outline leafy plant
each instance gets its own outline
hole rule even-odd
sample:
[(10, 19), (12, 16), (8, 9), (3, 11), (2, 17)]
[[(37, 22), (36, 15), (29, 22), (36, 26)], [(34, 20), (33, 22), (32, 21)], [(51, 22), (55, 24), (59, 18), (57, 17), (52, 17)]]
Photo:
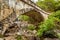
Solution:
[(43, 1), (38, 1), (37, 4), (38, 6), (46, 11), (51, 12), (55, 11), (60, 10), (59, 6), (60, 8), (60, 1), (50, 0), (45, 0)]
[(43, 24), (39, 25), (39, 29), (40, 28), (37, 33), (37, 35), (41, 37), (43, 34), (43, 32), (45, 32), (53, 29), (54, 25), (54, 19), (49, 19), (45, 21), (44, 20)]
[(49, 18), (43, 22), (43, 23), (39, 25), (39, 29), (37, 33), (37, 36), (41, 37), (43, 34), (43, 33), (48, 31), (53, 30), (57, 27), (56, 26), (55, 22), (58, 22), (56, 21), (60, 22), (60, 11), (55, 11), (57, 12), (53, 12), (50, 16), (49, 14)]
[(49, 19), (50, 18), (54, 17), (60, 19), (60, 10), (55, 12), (54, 12), (49, 15)]
[(25, 15), (21, 15), (17, 18), (20, 20), (28, 21), (29, 20), (29, 16)]

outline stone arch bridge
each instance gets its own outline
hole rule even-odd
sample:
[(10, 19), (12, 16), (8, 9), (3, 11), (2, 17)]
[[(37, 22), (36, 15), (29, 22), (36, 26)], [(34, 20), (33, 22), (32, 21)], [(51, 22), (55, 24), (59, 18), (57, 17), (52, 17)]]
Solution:
[[(44, 19), (48, 18), (48, 15), (50, 14), (44, 11), (45, 11), (38, 7), (35, 3), (30, 0), (5, 0), (3, 1), (3, 0), (0, 0), (0, 3), (2, 6), (1, 6), (0, 17), (1, 18), (0, 20), (3, 24), (8, 24), (3, 26), (3, 31), (2, 32), (3, 35), (7, 28), (8, 29), (8, 27), (10, 27), (14, 22), (17, 19), (18, 16), (26, 12), (30, 11), (30, 10), (34, 10), (40, 13), (40, 14), (42, 14), (42, 16), (44, 17)], [(4, 15), (4, 14), (6, 14)], [(6, 15), (6, 16), (5, 16)], [(16, 17), (17, 16), (17, 17)], [(14, 18), (14, 19), (13, 19)], [(5, 26), (6, 26), (6, 27)]]

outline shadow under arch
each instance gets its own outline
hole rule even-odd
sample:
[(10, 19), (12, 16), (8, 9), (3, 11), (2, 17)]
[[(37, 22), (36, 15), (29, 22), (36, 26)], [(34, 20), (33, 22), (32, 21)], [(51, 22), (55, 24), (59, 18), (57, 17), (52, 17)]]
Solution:
[(30, 23), (37, 25), (39, 23), (44, 21), (44, 18), (42, 14), (34, 10), (30, 10), (32, 11), (29, 11), (21, 15), (26, 15), (30, 17), (30, 18), (34, 20), (35, 21), (30, 21)]

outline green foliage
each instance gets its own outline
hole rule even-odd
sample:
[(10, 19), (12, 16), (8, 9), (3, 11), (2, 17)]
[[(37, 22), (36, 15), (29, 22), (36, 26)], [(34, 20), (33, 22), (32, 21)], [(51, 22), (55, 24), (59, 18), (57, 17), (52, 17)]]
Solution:
[(46, 11), (49, 11), (47, 12), (51, 11), (51, 12), (55, 11), (60, 10), (59, 6), (60, 8), (60, 2), (59, 1), (51, 0), (45, 0), (43, 1), (38, 1), (37, 4), (39, 6)]
[(43, 33), (48, 31), (53, 30), (57, 27), (56, 26), (55, 22), (58, 22), (56, 21), (60, 22), (60, 11), (56, 11), (58, 12), (53, 12), (50, 16), (49, 14), (49, 18), (43, 22), (43, 23), (39, 25), (39, 29), (37, 33), (37, 36), (41, 37), (43, 34)]
[(53, 13), (49, 15), (49, 19), (50, 18), (54, 17), (60, 19), (60, 11), (55, 11), (57, 12), (53, 12)]
[(17, 18), (20, 20), (27, 21), (29, 21), (29, 16), (25, 15), (21, 15)]
[(29, 30), (34, 30), (35, 28), (36, 27), (32, 24), (29, 24), (28, 27)]
[(56, 5), (55, 11), (60, 10), (60, 3), (59, 1)]
[(43, 34), (43, 32), (45, 32), (53, 29), (54, 25), (54, 20), (56, 19), (52, 18), (54, 19), (49, 19), (43, 22), (43, 24), (39, 25), (39, 29), (40, 28), (37, 33), (37, 35), (41, 37)]
[(44, 1), (38, 1), (37, 4), (38, 6), (45, 10), (49, 9), (48, 8), (45, 4), (44, 6)]
[(17, 40), (21, 40), (21, 36), (19, 34), (16, 38)]

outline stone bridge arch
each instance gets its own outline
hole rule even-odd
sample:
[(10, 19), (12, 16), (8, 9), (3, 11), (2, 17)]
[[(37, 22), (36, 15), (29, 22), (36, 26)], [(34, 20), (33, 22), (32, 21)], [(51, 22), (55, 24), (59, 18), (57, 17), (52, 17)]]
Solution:
[[(46, 19), (48, 17), (48, 14), (46, 14), (47, 12), (44, 11), (38, 7), (37, 5), (34, 4), (33, 2), (29, 1), (26, 0), (25, 2), (24, 0), (21, 0), (20, 3), (16, 3), (16, 1), (14, 3), (12, 1), (13, 5), (10, 8), (13, 7), (14, 11), (13, 11), (14, 13), (11, 13), (11, 15), (8, 12), (9, 16), (6, 17), (6, 19), (3, 20), (2, 18), (2, 22), (7, 22), (7, 24), (8, 26), (6, 27), (4, 25), (5, 29), (4, 29), (2, 34), (4, 34), (4, 32), (6, 31), (6, 29), (8, 29), (8, 27), (10, 27), (10, 24), (14, 23), (15, 19), (20, 15), (26, 12), (25, 9), (30, 7), (31, 10), (33, 10), (34, 9), (35, 11), (37, 11), (42, 19), (41, 20)], [(23, 3), (23, 7), (20, 9), (19, 8), (17, 9), (17, 5), (19, 5), (20, 3)], [(16, 11), (18, 10), (18, 13), (16, 13)], [(27, 11), (30, 11), (30, 10), (27, 10)], [(14, 18), (14, 20), (11, 19)], [(27, 7), (25, 7), (26, 5)], [(38, 20), (40, 22), (40, 20)], [(3, 2), (3, 3), (5, 3)], [(8, 3), (9, 4), (9, 2)], [(16, 4), (18, 4), (16, 5)], [(22, 11), (22, 10), (24, 10)], [(13, 15), (11, 16), (11, 15)], [(16, 17), (16, 16), (18, 16)], [(9, 20), (11, 20), (9, 21)], [(9, 6), (10, 6), (10, 5)], [(19, 6), (20, 7), (20, 6)], [(25, 8), (24, 7), (25, 7)], [(15, 12), (14, 11), (15, 11)], [(2, 13), (1, 13), (2, 14)], [(29, 15), (30, 16), (30, 15)], [(15, 16), (15, 17), (14, 17)], [(38, 18), (39, 19), (39, 18)], [(5, 24), (5, 23), (4, 24)]]
[(31, 10), (21, 15), (26, 15), (30, 17), (30, 18), (34, 20), (35, 21), (30, 21), (31, 23), (37, 25), (39, 23), (44, 21), (44, 19), (43, 15), (35, 10)]

